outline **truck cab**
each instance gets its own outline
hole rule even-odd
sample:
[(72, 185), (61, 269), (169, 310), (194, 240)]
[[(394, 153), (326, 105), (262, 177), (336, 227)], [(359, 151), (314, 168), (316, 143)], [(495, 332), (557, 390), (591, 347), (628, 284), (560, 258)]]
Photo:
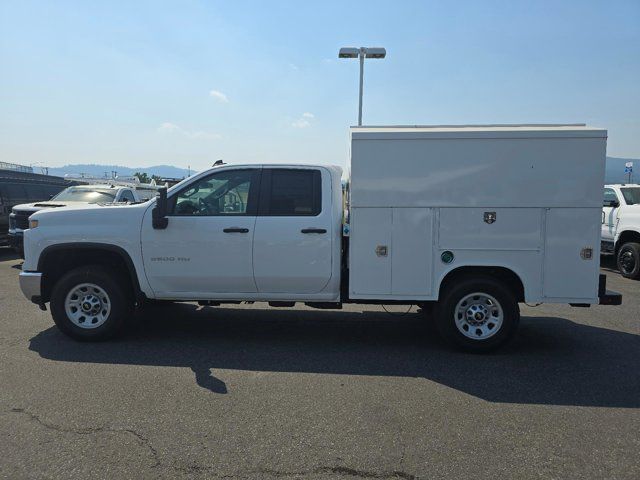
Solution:
[(186, 184), (180, 184), (170, 190), (167, 205), (167, 226), (163, 229), (154, 229), (150, 212), (146, 213), (142, 222), (141, 237), (143, 262), (151, 296), (184, 300), (248, 300), (262, 300), (339, 301), (339, 283), (341, 220), (340, 167), (224, 165), (198, 176)]
[(610, 184), (604, 186), (604, 196), (602, 216), (602, 250), (603, 254), (615, 255), (618, 269), (623, 276), (633, 279), (640, 279), (640, 184)]

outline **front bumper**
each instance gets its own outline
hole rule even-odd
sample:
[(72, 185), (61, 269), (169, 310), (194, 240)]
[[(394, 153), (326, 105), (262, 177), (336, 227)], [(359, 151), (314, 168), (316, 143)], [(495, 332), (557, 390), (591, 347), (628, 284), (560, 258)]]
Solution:
[(42, 303), (41, 298), (41, 293), (42, 273), (25, 271), (19, 274), (19, 282), (21, 290), (27, 299), (39, 305)]

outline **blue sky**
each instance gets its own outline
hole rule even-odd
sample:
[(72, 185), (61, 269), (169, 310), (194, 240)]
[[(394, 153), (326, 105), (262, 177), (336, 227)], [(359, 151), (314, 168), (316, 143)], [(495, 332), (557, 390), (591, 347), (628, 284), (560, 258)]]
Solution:
[(348, 126), (357, 123), (357, 61), (336, 59), (340, 46), (386, 46), (387, 59), (366, 61), (365, 70), (364, 124), (435, 124), (545, 122), (584, 122), (609, 129), (608, 155), (640, 158), (640, 1), (603, 1), (504, 2), (352, 1), (183, 1), (35, 2), (23, 0), (0, 2), (0, 160), (58, 166), (70, 163), (97, 163), (136, 166), (167, 164), (203, 170), (219, 157), (232, 162), (285, 162), (346, 164), (348, 157)]

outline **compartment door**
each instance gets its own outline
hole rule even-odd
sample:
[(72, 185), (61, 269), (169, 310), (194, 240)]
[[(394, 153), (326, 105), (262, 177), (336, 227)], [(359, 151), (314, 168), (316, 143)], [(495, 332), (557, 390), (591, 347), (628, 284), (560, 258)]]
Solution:
[[(391, 295), (391, 258), (392, 208), (353, 208), (351, 212), (350, 257), (350, 294), (354, 296), (365, 295)], [(386, 246), (386, 256), (383, 250)]]
[[(552, 208), (546, 212), (546, 233), (544, 267), (543, 294), (545, 298), (554, 299), (579, 299), (590, 300), (597, 299), (599, 267), (601, 213), (600, 209), (587, 208)], [(592, 248), (593, 254), (591, 259), (581, 259), (581, 252), (582, 248)]]
[(393, 296), (419, 298), (432, 293), (432, 270), (433, 220), (433, 210), (429, 208), (394, 208), (392, 214), (392, 249), (391, 253), (392, 261), (392, 292)]

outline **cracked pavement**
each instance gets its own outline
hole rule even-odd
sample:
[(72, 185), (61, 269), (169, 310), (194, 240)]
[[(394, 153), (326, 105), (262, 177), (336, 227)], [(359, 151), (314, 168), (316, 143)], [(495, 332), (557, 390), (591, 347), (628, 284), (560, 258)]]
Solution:
[(640, 285), (605, 269), (609, 288), (624, 293), (623, 307), (571, 308), (567, 306), (522, 307), (523, 320), (517, 339), (503, 351), (486, 357), (452, 352), (437, 336), (427, 320), (413, 311), (404, 316), (389, 316), (376, 306), (350, 306), (342, 311), (267, 308), (262, 304), (200, 308), (191, 304), (161, 305), (140, 313), (124, 338), (101, 344), (80, 344), (67, 339), (54, 328), (48, 312), (42, 312), (23, 298), (17, 284), (20, 260), (0, 248), (0, 478), (131, 478), (328, 479), (539, 478), (640, 478)]

